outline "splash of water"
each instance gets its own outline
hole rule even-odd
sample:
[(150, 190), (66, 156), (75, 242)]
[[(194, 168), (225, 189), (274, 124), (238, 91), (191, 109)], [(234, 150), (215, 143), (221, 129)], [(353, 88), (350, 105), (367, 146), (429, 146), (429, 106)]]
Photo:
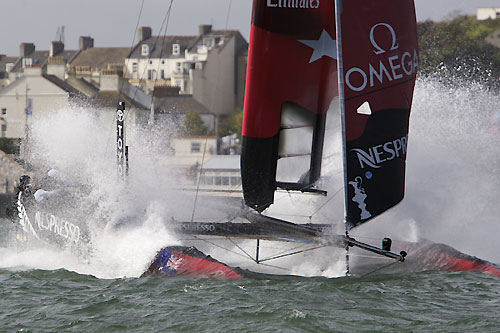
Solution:
[(441, 83), (438, 79), (428, 78), (419, 80), (416, 85), (410, 122), (405, 199), (399, 205), (357, 230), (357, 234), (382, 237), (387, 236), (406, 241), (414, 241), (423, 238), (452, 246), (463, 252), (495, 262), (500, 262), (499, 247), (497, 240), (499, 225), (500, 207), (497, 200), (500, 183), (500, 157), (498, 144), (500, 137), (492, 122), (500, 104), (500, 96), (478, 84), (457, 80), (453, 86)]
[[(71, 210), (78, 211), (85, 207), (84, 218), (90, 233), (90, 256), (83, 261), (66, 251), (57, 251), (39, 248), (16, 254), (14, 264), (37, 269), (64, 268), (82, 273), (107, 278), (141, 275), (159, 248), (168, 245), (178, 245), (179, 241), (165, 228), (165, 219), (173, 215), (178, 209), (185, 210), (189, 201), (181, 194), (174, 192), (175, 182), (174, 175), (157, 164), (156, 158), (159, 148), (151, 145), (152, 137), (145, 137), (141, 127), (132, 123), (127, 127), (128, 140), (135, 150), (130, 162), (134, 166), (128, 182), (119, 181), (115, 165), (114, 134), (113, 114), (97, 114), (94, 110), (82, 108), (60, 109), (37, 119), (32, 124), (28, 148), (28, 162), (33, 166), (34, 186), (44, 184), (37, 184), (37, 180), (42, 179), (49, 169), (57, 169), (68, 182), (64, 185), (72, 188), (79, 187), (84, 194), (78, 197), (77, 207), (64, 204), (59, 209), (67, 214)], [(43, 253), (44, 265), (38, 260), (31, 260), (34, 252)], [(82, 219), (82, 213), (78, 212), (73, 217)]]
[[(2, 261), (2, 267), (23, 265), (30, 268), (64, 268), (105, 278), (140, 275), (156, 252), (161, 246), (181, 244), (180, 240), (164, 228), (166, 220), (173, 216), (179, 219), (189, 219), (193, 202), (192, 195), (176, 191), (176, 173), (165, 159), (165, 139), (173, 128), (159, 128), (146, 133), (141, 127), (128, 124), (127, 138), (133, 152), (131, 156), (131, 174), (128, 183), (117, 182), (114, 161), (114, 127), (111, 115), (102, 116), (88, 109), (58, 110), (35, 122), (32, 131), (31, 161), (42, 173), (54, 167), (76, 182), (88, 184), (89, 190), (88, 201), (98, 203), (93, 214), (87, 221), (92, 232), (93, 257), (91, 261), (83, 263), (65, 252), (27, 252), (24, 257), (12, 253), (8, 256), (13, 261)], [(356, 237), (368, 236), (380, 239), (387, 236), (394, 239), (414, 242), (424, 238), (449, 244), (464, 252), (493, 261), (500, 261), (496, 238), (499, 207), (495, 199), (500, 183), (499, 171), (500, 157), (496, 143), (500, 139), (490, 124), (500, 102), (498, 95), (478, 85), (464, 83), (451, 87), (431, 78), (417, 81), (411, 117), (407, 166), (406, 196), (402, 203), (381, 216), (353, 231)], [(268, 214), (299, 222), (334, 223), (337, 227), (336, 233), (342, 233), (343, 202), (339, 124), (333, 123), (328, 126), (324, 169), (327, 173), (321, 182), (330, 194), (327, 198), (278, 194)], [(311, 255), (301, 262), (288, 260), (293, 274), (335, 276), (341, 275), (345, 265), (342, 259), (327, 264), (319, 259), (321, 255)], [(235, 207), (197, 207), (198, 215), (206, 220), (221, 221)], [(135, 226), (121, 229), (115, 227), (132, 216)], [(216, 257), (225, 253), (209, 246), (208, 251)], [(228, 264), (237, 263), (240, 258), (229, 258)], [(41, 253), (44, 257), (44, 265), (36, 258)]]

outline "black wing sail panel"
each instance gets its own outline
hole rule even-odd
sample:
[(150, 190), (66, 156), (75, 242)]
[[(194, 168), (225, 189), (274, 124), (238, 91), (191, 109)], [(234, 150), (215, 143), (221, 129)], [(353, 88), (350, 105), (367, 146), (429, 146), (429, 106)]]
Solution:
[(400, 202), (404, 198), (406, 154), (408, 139), (409, 118), (418, 61), (418, 52), (415, 11), (413, 0), (390, 0), (368, 1), (358, 0), (340, 1), (342, 9), (339, 22), (340, 26), (341, 42), (339, 64), (342, 73), (340, 77), (341, 87), (341, 108), (343, 109), (345, 150), (345, 173), (347, 230), (375, 217)]
[(250, 40), (244, 113), (241, 164), (242, 182), (245, 201), (248, 206), (260, 211), (272, 204), (276, 188), (308, 190), (320, 176), (326, 113), (333, 98), (338, 95), (335, 35), (334, 5), (333, 1), (296, 2), (296, 6), (282, 1), (254, 0)]

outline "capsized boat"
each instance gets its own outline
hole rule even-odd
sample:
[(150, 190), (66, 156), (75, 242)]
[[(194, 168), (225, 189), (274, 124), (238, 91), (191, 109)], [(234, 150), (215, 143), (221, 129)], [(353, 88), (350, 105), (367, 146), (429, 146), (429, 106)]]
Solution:
[[(165, 225), (195, 244), (205, 244), (230, 252), (220, 244), (229, 243), (256, 269), (277, 267), (282, 260), (318, 251), (329, 260), (336, 261), (346, 257), (343, 273), (365, 274), (375, 272), (414, 271), (431, 269), (482, 272), (500, 276), (497, 265), (461, 253), (441, 244), (429, 243), (392, 245), (391, 238), (383, 238), (378, 246), (358, 241), (349, 235), (350, 230), (370, 221), (400, 202), (404, 196), (406, 158), (410, 112), (418, 62), (418, 52), (414, 0), (384, 0), (369, 2), (359, 0), (339, 1), (314, 0), (304, 1), (254, 0), (245, 98), (241, 168), (244, 202), (248, 208), (241, 211), (240, 218), (224, 222), (170, 221)], [(66, 207), (68, 195), (73, 195), (77, 206), (79, 193), (57, 193), (66, 205), (56, 205), (56, 197), (40, 203), (32, 198), (29, 183), (21, 184), (16, 198), (17, 212), (16, 218), (17, 238), (22, 242), (33, 239), (65, 247), (79, 249), (92, 246), (83, 221), (86, 213), (80, 209), (58, 211), (53, 207)], [(320, 197), (328, 195), (321, 182), (326, 146), (331, 144), (329, 129), (338, 127), (341, 151), (338, 158), (343, 175), (344, 211), (343, 232), (339, 233), (337, 224), (327, 219), (318, 223), (297, 223), (272, 216), (270, 210), (278, 191), (296, 192)], [(144, 275), (211, 277), (223, 279), (237, 279), (245, 276), (242, 272), (214, 259), (193, 247), (167, 246), (158, 251)], [(119, 103), (117, 110), (117, 160), (120, 177), (126, 177), (128, 170), (128, 151), (125, 143), (124, 122), (125, 103)], [(355, 248), (390, 260), (390, 264), (372, 261), (359, 270), (350, 259)], [(263, 254), (263, 242), (281, 244), (285, 250), (273, 255)], [(252, 242), (252, 254), (240, 245), (239, 241)]]
[[(254, 0), (252, 16), (242, 137), (241, 172), (244, 201), (250, 212), (243, 213), (247, 223), (176, 222), (173, 227), (181, 234), (196, 235), (201, 242), (203, 236), (210, 236), (209, 244), (217, 244), (219, 239), (256, 239), (254, 255), (234, 244), (254, 263), (261, 264), (325, 247), (347, 249), (346, 272), (365, 274), (371, 272), (438, 270), (483, 272), (499, 276), (500, 271), (496, 265), (459, 252), (445, 245), (426, 242), (417, 244), (405, 243), (399, 252), (391, 251), (391, 238), (383, 238), (381, 247), (360, 242), (349, 236), (349, 231), (373, 219), (399, 203), (404, 197), (406, 160), (410, 113), (418, 64), (418, 50), (414, 0), (348, 1), (292, 1)], [(269, 216), (267, 209), (273, 204), (277, 190), (326, 195), (327, 191), (319, 187), (326, 147), (331, 136), (328, 130), (336, 121), (341, 135), (342, 154), (339, 158), (343, 173), (344, 211), (345, 234), (336, 234), (332, 222), (299, 224)], [(362, 268), (349, 266), (349, 250), (352, 246), (405, 264), (396, 265), (371, 262)], [(308, 249), (293, 250), (263, 259), (260, 253), (262, 240), (308, 244)], [(160, 271), (165, 267), (155, 259), (149, 269)]]

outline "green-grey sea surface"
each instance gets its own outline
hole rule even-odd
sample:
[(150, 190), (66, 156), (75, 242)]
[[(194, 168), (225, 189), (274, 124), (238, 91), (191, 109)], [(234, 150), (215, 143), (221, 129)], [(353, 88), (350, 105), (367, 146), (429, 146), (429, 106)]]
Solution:
[[(395, 275), (372, 275), (364, 277), (311, 278), (249, 274), (243, 279), (232, 281), (156, 277), (100, 279), (90, 275), (79, 274), (65, 269), (49, 270), (32, 269), (11, 263), (0, 268), (0, 332), (500, 332), (500, 278), (478, 273), (427, 272)], [(13, 251), (4, 247), (5, 241), (1, 236), (0, 255), (7, 256)], [(1, 262), (9, 262), (9, 258), (0, 258)]]
[(161, 331), (184, 332), (420, 332), (500, 332), (500, 279), (482, 274), (430, 272), (407, 275), (382, 275), (363, 278), (301, 278), (257, 276), (236, 281), (200, 280), (154, 277), (105, 280), (78, 274), (64, 270), (46, 271), (37, 270), (21, 271), (0, 270), (0, 317), (1, 331), (44, 332), (156, 332)]

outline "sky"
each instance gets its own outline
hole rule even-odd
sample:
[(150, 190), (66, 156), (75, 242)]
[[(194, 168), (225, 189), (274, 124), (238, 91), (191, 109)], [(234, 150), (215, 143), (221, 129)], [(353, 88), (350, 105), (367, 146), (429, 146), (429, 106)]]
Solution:
[[(57, 27), (64, 26), (64, 35), (65, 49), (77, 49), (79, 36), (93, 36), (95, 47), (130, 47), (133, 43), (138, 18), (143, 0), (0, 0), (2, 16), (0, 20), (0, 53), (16, 57), (19, 53), (19, 45), (23, 42), (34, 42), (37, 50), (48, 50), (51, 41), (56, 40)], [(173, 0), (167, 34), (179, 34), (186, 35), (197, 34), (199, 24), (212, 24), (215, 29), (237, 29), (248, 40), (249, 34), (252, 0)], [(477, 7), (500, 7), (500, 0), (415, 0), (417, 20), (422, 21), (429, 19), (437, 21), (452, 17), (457, 13), (475, 15)], [(154, 34), (158, 34), (163, 19), (168, 9), (171, 0), (144, 0), (144, 5), (138, 26), (151, 26)]]

